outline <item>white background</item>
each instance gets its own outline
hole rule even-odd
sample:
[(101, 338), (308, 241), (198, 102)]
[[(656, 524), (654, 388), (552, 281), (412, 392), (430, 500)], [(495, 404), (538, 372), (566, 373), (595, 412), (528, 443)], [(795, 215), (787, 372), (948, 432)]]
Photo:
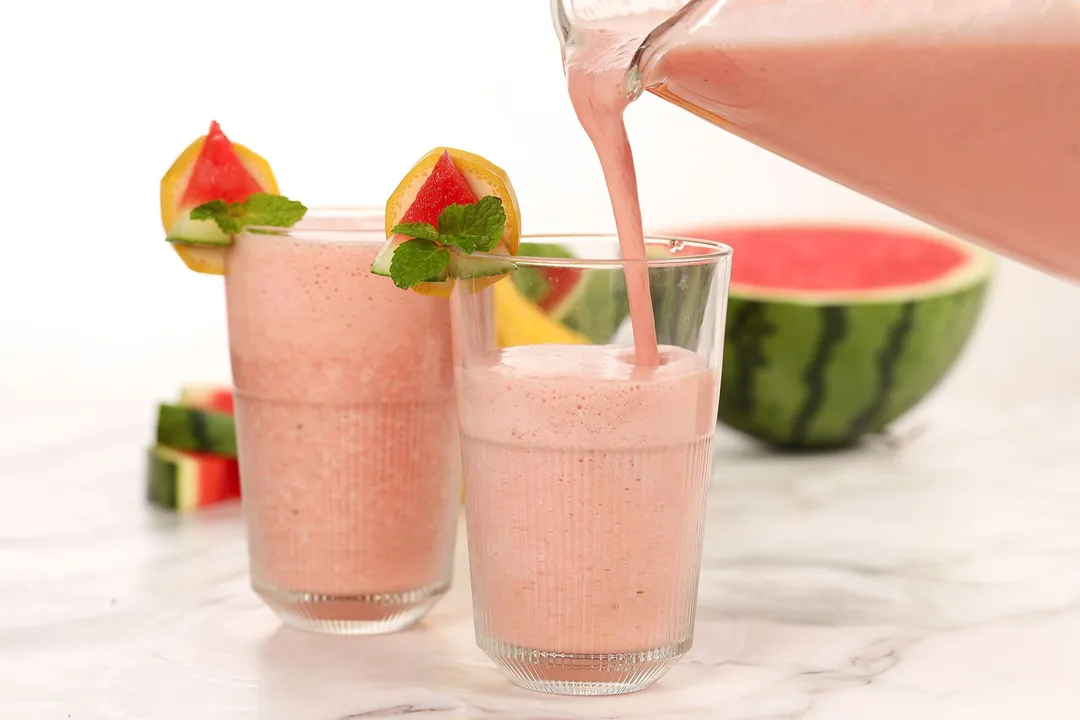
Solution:
[[(284, 193), (310, 204), (381, 204), (404, 171), (434, 145), (452, 145), (480, 153), (506, 168), (515, 182), (527, 231), (611, 229), (610, 211), (597, 161), (568, 103), (546, 0), (409, 0), (287, 3), (194, 0), (189, 2), (0, 2), (0, 401), (13, 406), (98, 405), (107, 399), (151, 413), (153, 401), (172, 395), (183, 381), (229, 379), (221, 279), (189, 273), (164, 243), (158, 208), (158, 180), (177, 154), (216, 118), (230, 136), (271, 160)], [(760, 151), (655, 98), (645, 97), (630, 109), (628, 122), (637, 155), (646, 226), (667, 230), (704, 219), (800, 216), (894, 217), (889, 211)], [(939, 394), (956, 403), (1004, 394), (1018, 403), (1079, 398), (1080, 295), (1063, 283), (1005, 262), (990, 307), (963, 365)]]

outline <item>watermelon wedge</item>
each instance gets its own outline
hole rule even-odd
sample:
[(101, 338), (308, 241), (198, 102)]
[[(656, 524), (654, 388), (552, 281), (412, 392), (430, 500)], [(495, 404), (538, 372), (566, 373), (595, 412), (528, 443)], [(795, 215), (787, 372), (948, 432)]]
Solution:
[(147, 487), (148, 499), (153, 505), (173, 511), (184, 512), (230, 500), (240, 498), (239, 466), (236, 459), (169, 448), (159, 445), (148, 450), (148, 470)]
[(439, 157), (430, 173), (417, 192), (413, 201), (399, 221), (401, 223), (426, 223), (436, 226), (440, 214), (449, 204), (474, 204), (478, 199), (468, 181), (455, 164), (449, 152), (445, 150)]
[[(515, 331), (505, 333), (507, 338), (530, 337), (535, 338), (534, 342), (557, 342), (546, 337), (560, 336), (569, 331), (589, 342), (601, 344), (609, 342), (630, 311), (624, 276), (620, 273), (565, 267), (519, 266), (511, 277), (520, 295), (535, 305), (535, 310), (527, 315), (506, 312), (507, 321), (522, 322), (529, 318), (535, 327), (530, 327), (528, 333)], [(565, 246), (549, 243), (521, 242), (519, 249), (519, 257), (562, 258), (574, 258), (574, 254)], [(511, 304), (509, 293), (503, 293), (501, 297)]]
[[(513, 276), (513, 281), (522, 296), (533, 303), (545, 316), (549, 326), (569, 329), (598, 344), (610, 343), (629, 318), (629, 304), (624, 275), (607, 271), (566, 267), (539, 267), (524, 265), (520, 264)], [(690, 347), (687, 334), (694, 326), (681, 306), (671, 305), (674, 301), (695, 307), (691, 293), (698, 291), (706, 292), (711, 278), (711, 269), (703, 265), (683, 268), (651, 269), (650, 278), (658, 336), (661, 342)], [(574, 258), (567, 247), (554, 244), (521, 242), (519, 257)], [(671, 292), (668, 286), (674, 283), (689, 292)], [(544, 333), (538, 328), (532, 334), (536, 337), (543, 337)], [(649, 255), (655, 255), (660, 251), (650, 246)]]
[[(562, 303), (579, 286), (582, 275), (579, 269), (568, 268), (546, 267), (521, 267), (513, 274), (513, 280), (521, 294), (527, 299), (534, 303), (545, 313), (550, 313)], [(573, 258), (573, 254), (562, 245), (521, 242), (518, 255), (529, 257), (560, 258)]]
[(160, 405), (157, 432), (157, 444), (148, 450), (147, 491), (149, 502), (161, 508), (183, 512), (238, 498), (240, 494), (239, 466), (235, 453), (235, 431), (232, 424), (233, 396), (231, 387), (189, 384), (181, 388), (179, 405)]
[(242, 202), (255, 193), (264, 191), (262, 186), (244, 164), (230, 140), (225, 135), (217, 122), (213, 121), (183, 190), (180, 207), (190, 208), (214, 199), (221, 199), (227, 203)]
[(957, 360), (976, 326), (993, 271), (992, 257), (987, 252), (946, 236), (867, 227), (822, 226), (736, 228), (705, 228), (678, 233), (683, 236), (717, 240), (733, 247), (732, 280), (727, 319), (719, 418), (723, 423), (772, 445), (787, 448), (831, 448), (851, 445), (868, 433), (880, 431), (920, 402), (947, 374)]

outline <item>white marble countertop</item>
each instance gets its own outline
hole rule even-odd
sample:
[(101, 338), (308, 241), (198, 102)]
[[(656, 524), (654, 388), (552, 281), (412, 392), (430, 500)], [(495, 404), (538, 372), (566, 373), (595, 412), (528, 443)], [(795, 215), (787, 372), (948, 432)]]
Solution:
[(236, 506), (181, 518), (153, 511), (142, 502), (142, 447), (148, 440), (152, 398), (139, 392), (120, 399), (37, 397), (12, 385), (5, 397), (9, 410), (0, 455), (0, 720), (146, 720), (336, 720), (391, 717), (454, 718), (709, 718), (717, 720), (947, 720), (1080, 717), (1080, 686), (1072, 658), (1080, 644), (1080, 292), (1013, 270), (1002, 278), (982, 327), (955, 377), (891, 436), (852, 453), (774, 457), (726, 431), (719, 433), (694, 649), (661, 683), (639, 694), (603, 699), (559, 698), (516, 689), (473, 644), (463, 535), (454, 590), (419, 627), (404, 634), (372, 638), (326, 638), (283, 629), (248, 589), (243, 534)]

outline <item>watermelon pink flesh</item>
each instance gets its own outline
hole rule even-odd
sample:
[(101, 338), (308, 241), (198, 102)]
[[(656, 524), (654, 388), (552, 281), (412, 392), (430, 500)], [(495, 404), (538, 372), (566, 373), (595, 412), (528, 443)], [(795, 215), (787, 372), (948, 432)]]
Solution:
[(220, 411), (230, 414), (234, 414), (234, 401), (232, 391), (227, 390), (214, 393), (210, 399), (209, 397), (208, 409)]
[(572, 268), (543, 267), (537, 269), (540, 276), (545, 280), (547, 293), (536, 303), (546, 312), (550, 312), (571, 294), (580, 281), (582, 274), (580, 270)]
[(200, 463), (199, 488), (199, 504), (203, 506), (241, 497), (241, 487), (238, 461), (234, 458), (215, 456), (203, 453), (188, 453)]
[(416, 197), (399, 222), (404, 223), (426, 223), (437, 227), (438, 216), (449, 204), (472, 204), (477, 202), (477, 198), (465, 177), (456, 166), (448, 152), (444, 152), (419, 190)]
[(203, 410), (212, 410), (232, 414), (234, 410), (234, 402), (232, 389), (224, 387), (219, 388), (203, 387), (188, 387), (181, 392), (181, 404), (190, 407)]
[(682, 233), (686, 236), (715, 240), (730, 245), (734, 250), (731, 284), (766, 289), (813, 292), (874, 290), (885, 287), (917, 286), (943, 277), (967, 262), (969, 258), (959, 247), (919, 235), (879, 230), (838, 227), (732, 229), (714, 228)]
[(202, 149), (195, 163), (182, 200), (183, 206), (193, 206), (217, 199), (221, 199), (228, 203), (242, 202), (255, 193), (263, 191), (257, 181), (244, 166), (237, 155), (232, 144), (222, 131), (218, 123), (213, 121)]

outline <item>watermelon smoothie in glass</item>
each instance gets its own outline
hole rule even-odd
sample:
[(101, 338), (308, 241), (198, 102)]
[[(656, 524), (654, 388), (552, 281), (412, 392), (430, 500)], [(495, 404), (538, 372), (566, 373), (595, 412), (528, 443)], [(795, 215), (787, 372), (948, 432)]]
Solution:
[[(649, 238), (645, 244), (649, 259), (621, 260), (614, 236), (524, 238), (537, 255), (573, 254), (574, 258), (515, 256), (511, 276), (479, 291), (460, 279), (451, 299), (476, 642), (518, 685), (539, 691), (579, 695), (617, 694), (648, 687), (671, 668), (692, 645), (704, 515), (719, 389), (730, 250), (720, 243)], [(522, 320), (525, 288), (539, 275), (548, 284), (573, 285), (579, 311), (593, 319), (607, 319), (610, 332), (583, 334), (563, 329), (561, 343), (512, 345), (496, 329)], [(633, 338), (616, 339), (618, 320), (630, 313), (626, 276), (647, 279), (656, 364), (637, 364)], [(472, 255), (473, 267), (506, 262), (504, 256)]]
[(448, 302), (401, 291), (369, 272), (372, 260), (385, 239), (382, 210), (312, 210), (293, 228), (250, 228), (238, 236), (227, 257), (226, 289), (231, 360), (236, 396), (236, 420), (253, 589), (288, 624), (302, 629), (342, 634), (390, 632), (413, 625), (450, 587), (459, 493), (459, 459), (454, 414)]

